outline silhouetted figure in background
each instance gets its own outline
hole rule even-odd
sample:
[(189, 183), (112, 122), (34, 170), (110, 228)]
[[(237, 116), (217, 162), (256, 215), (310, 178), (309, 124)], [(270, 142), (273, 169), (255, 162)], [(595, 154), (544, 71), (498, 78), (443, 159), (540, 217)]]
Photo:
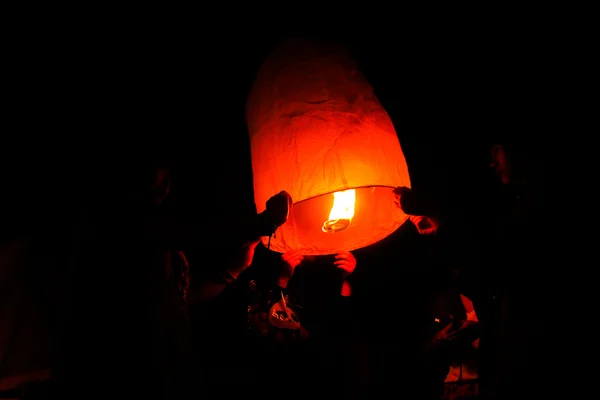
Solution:
[(499, 196), (502, 201), (497, 209), (492, 239), (486, 246), (486, 267), (483, 273), (483, 280), (486, 291), (486, 325), (481, 341), (482, 355), (482, 383), (485, 394), (491, 398), (507, 399), (539, 393), (548, 385), (548, 362), (549, 355), (546, 340), (546, 317), (554, 294), (548, 283), (540, 282), (551, 278), (552, 272), (547, 270), (548, 242), (545, 238), (547, 216), (544, 209), (544, 168), (542, 143), (518, 136), (498, 139), (492, 147), (491, 166), (503, 184)]
[(163, 398), (177, 398), (184, 386), (190, 366), (191, 345), (186, 303), (186, 294), (189, 284), (189, 267), (180, 247), (175, 247), (173, 242), (165, 242), (153, 237), (148, 226), (153, 220), (165, 217), (162, 206), (170, 191), (171, 179), (168, 162), (158, 158), (139, 160), (133, 165), (124, 166), (108, 177), (112, 184), (109, 193), (103, 192), (102, 180), (84, 207), (74, 231), (74, 256), (66, 276), (70, 296), (67, 304), (66, 325), (63, 340), (65, 354), (57, 393), (74, 394), (85, 397), (90, 393), (106, 395), (117, 392), (127, 395), (135, 394)]
[[(454, 229), (453, 217), (443, 213), (444, 205), (437, 200), (405, 187), (398, 187), (393, 190), (393, 198), (395, 205), (407, 214), (427, 244), (428, 248), (428, 257), (422, 261), (430, 272), (430, 297), (424, 301), (428, 303), (429, 331), (425, 333), (428, 342), (425, 346), (422, 360), (424, 375), (431, 398), (440, 398), (444, 392), (444, 383), (453, 364), (458, 364), (461, 371), (463, 361), (472, 348), (472, 343), (480, 336), (474, 311), (470, 316), (464, 303), (472, 304), (470, 300), (461, 292), (464, 285), (459, 279), (460, 275), (458, 271), (467, 266), (469, 258), (462, 256), (458, 257), (449, 251), (454, 243), (461, 243), (461, 254), (469, 244), (474, 245), (475, 241), (469, 242), (469, 236)], [(462, 242), (448, 242), (448, 238), (457, 235)], [(462, 374), (458, 377), (462, 380)]]
[(451, 267), (449, 271), (457, 280), (461, 292), (472, 300), (481, 324), (481, 344), (480, 389), (485, 398), (514, 398), (531, 394), (544, 387), (542, 379), (544, 375), (543, 328), (544, 311), (548, 306), (543, 303), (551, 297), (537, 281), (544, 275), (545, 255), (543, 196), (543, 165), (541, 146), (525, 137), (499, 139), (492, 147), (492, 166), (503, 186), (489, 186), (481, 182), (480, 187), (466, 191), (454, 190), (449, 196), (450, 202), (438, 201), (423, 193), (403, 191), (398, 203), (406, 213), (436, 217), (440, 224), (434, 243), (434, 263)]
[[(160, 207), (170, 191), (170, 177), (168, 165), (159, 159), (139, 160), (129, 169), (123, 168), (118, 176), (112, 176), (115, 190), (92, 199), (79, 222), (71, 274), (70, 311), (64, 338), (65, 359), (60, 380), (60, 393), (76, 393), (84, 398), (87, 391), (107, 395), (115, 392), (127, 396), (176, 399), (188, 395), (194, 381), (191, 335), (186, 301), (190, 280), (187, 263), (180, 250), (205, 241), (206, 231), (215, 232), (219, 228), (199, 224), (183, 223)], [(285, 221), (287, 214), (271, 211), (272, 207), (263, 215), (250, 217), (235, 230), (224, 232), (222, 237), (229, 239), (234, 247), (268, 234)]]
[(352, 291), (353, 273), (357, 265), (357, 260), (351, 252), (340, 252), (334, 255), (320, 256), (305, 256), (295, 251), (289, 251), (281, 256), (276, 292), (290, 293), (300, 307), (298, 313), (302, 325), (308, 332), (308, 345), (311, 350), (297, 360), (311, 384), (321, 388), (327, 388), (339, 393), (344, 393), (351, 385), (352, 379), (348, 369), (348, 348), (354, 344), (354, 325), (352, 319)]
[(317, 337), (321, 335), (329, 336), (344, 333), (338, 331), (340, 322), (347, 318), (349, 304), (347, 304), (352, 293), (352, 273), (358, 264), (352, 252), (340, 252), (334, 255), (326, 256), (305, 256), (293, 250), (282, 254), (280, 272), (277, 281), (277, 287), (290, 291), (303, 306), (305, 323), (309, 333)]
[[(318, 387), (320, 391), (325, 384), (338, 388), (348, 383), (337, 368), (343, 369), (345, 364), (333, 362), (340, 350), (344, 350), (345, 338), (340, 334), (349, 335), (351, 330), (340, 325), (348, 322), (348, 303), (341, 299), (341, 293), (350, 294), (347, 279), (357, 263), (351, 253), (343, 252), (336, 256), (311, 257), (299, 266), (305, 257), (294, 251), (283, 255), (268, 250), (261, 244), (255, 244), (256, 250), (252, 264), (246, 263), (243, 271), (232, 271), (225, 288), (212, 299), (204, 299), (203, 307), (196, 311), (199, 328), (197, 333), (205, 344), (206, 350), (198, 353), (212, 356), (212, 361), (207, 367), (205, 373), (209, 382), (216, 385), (239, 385), (242, 390), (263, 390), (264, 382), (269, 382), (270, 394), (277, 398), (280, 390), (287, 386), (288, 379), (294, 379), (295, 393), (308, 393)], [(220, 283), (216, 282), (211, 286), (218, 288)]]
[(355, 325), (356, 338), (353, 345), (346, 350), (353, 355), (353, 394), (359, 398), (383, 396), (393, 388), (409, 395), (421, 394), (426, 390), (421, 360), (427, 334), (430, 329), (430, 321), (427, 301), (431, 295), (431, 275), (427, 261), (427, 246), (414, 224), (407, 220), (396, 232), (383, 240), (366, 248), (354, 251), (356, 258), (360, 261), (353, 273), (352, 298), (352, 315)]
[(39, 248), (35, 247), (30, 232), (25, 233), (18, 229), (13, 229), (14, 237), (6, 236), (0, 244), (0, 398), (23, 396), (28, 399), (43, 399), (47, 389), (46, 384), (50, 377), (52, 335), (52, 323), (51, 319), (52, 305), (50, 266), (44, 264), (44, 258), (39, 256)]
[[(252, 263), (255, 251), (261, 236), (271, 236), (286, 220), (293, 199), (283, 190), (268, 199), (265, 212), (240, 220), (229, 246), (237, 244), (237, 248), (213, 258), (207, 259), (198, 258), (198, 264), (202, 265), (192, 281), (190, 301), (194, 338), (197, 345), (196, 358), (200, 366), (200, 371), (196, 378), (206, 385), (215, 384), (232, 384), (247, 383), (249, 378), (243, 360), (246, 343), (248, 315), (245, 288), (246, 281), (244, 272)], [(227, 237), (227, 233), (222, 234)]]
[[(10, 163), (11, 168), (1, 168), (4, 173), (0, 220), (0, 397), (21, 397), (25, 399), (47, 399), (50, 380), (55, 372), (55, 362), (61, 355), (58, 347), (57, 334), (60, 325), (57, 316), (57, 306), (62, 295), (62, 287), (56, 273), (61, 265), (68, 260), (69, 229), (65, 229), (71, 221), (70, 194), (66, 189), (69, 184), (68, 175), (54, 164), (48, 163), (43, 169), (38, 167), (28, 170), (24, 167), (35, 157), (3, 158)], [(51, 176), (54, 180), (45, 180)]]

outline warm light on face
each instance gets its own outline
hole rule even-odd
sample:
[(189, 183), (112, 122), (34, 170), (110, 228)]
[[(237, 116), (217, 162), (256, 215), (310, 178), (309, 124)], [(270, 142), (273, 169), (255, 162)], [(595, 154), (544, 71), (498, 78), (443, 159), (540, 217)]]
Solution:
[(327, 233), (334, 233), (342, 231), (348, 228), (354, 216), (356, 193), (354, 188), (349, 190), (336, 192), (333, 193), (333, 205), (330, 212), (328, 220), (324, 222), (322, 230)]

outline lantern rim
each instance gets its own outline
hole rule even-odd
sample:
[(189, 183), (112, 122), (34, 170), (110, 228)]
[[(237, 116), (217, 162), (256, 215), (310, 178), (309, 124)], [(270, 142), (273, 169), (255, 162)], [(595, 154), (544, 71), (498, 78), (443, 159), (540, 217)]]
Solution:
[[(363, 246), (351, 246), (343, 250), (333, 250), (329, 252), (314, 252), (310, 251), (301, 253), (304, 255), (311, 256), (328, 256), (335, 255), (343, 251), (351, 252), (359, 250), (364, 249), (377, 243), (387, 238), (396, 232), (409, 220), (408, 215), (404, 215), (401, 221), (399, 221), (396, 227), (382, 236), (378, 239), (371, 242)], [(275, 250), (271, 248), (267, 248), (270, 252), (281, 254), (285, 254), (285, 252)], [(267, 247), (266, 238), (261, 242)]]
[(380, 185), (369, 185), (355, 186), (336, 190), (330, 191), (315, 195), (305, 199), (291, 203), (294, 205), (309, 201), (318, 197), (320, 197), (332, 194), (338, 192), (357, 189), (372, 188), (377, 188), (377, 187), (394, 189), (398, 186), (382, 185), (378, 184)]

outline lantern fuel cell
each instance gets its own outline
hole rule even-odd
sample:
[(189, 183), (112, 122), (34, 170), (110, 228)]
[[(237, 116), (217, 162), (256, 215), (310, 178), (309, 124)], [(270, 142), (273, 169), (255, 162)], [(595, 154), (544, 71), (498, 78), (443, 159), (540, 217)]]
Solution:
[(346, 229), (350, 226), (351, 220), (349, 219), (337, 219), (333, 220), (329, 220), (324, 223), (322, 228), (323, 232), (329, 233), (333, 233), (340, 232)]
[[(347, 50), (337, 44), (308, 42), (297, 38), (284, 43), (273, 51), (260, 68), (246, 105), (246, 117), (250, 137), (255, 200), (259, 213), (263, 211), (265, 202), (274, 194), (283, 189), (289, 193), (295, 202), (286, 223), (277, 229), (277, 236), (271, 238), (270, 249), (282, 253), (294, 249), (306, 255), (324, 255), (353, 250), (370, 245), (390, 235), (408, 218), (393, 202), (392, 189), (399, 186), (411, 187), (407, 164), (392, 122)], [(266, 245), (269, 238), (262, 239)]]

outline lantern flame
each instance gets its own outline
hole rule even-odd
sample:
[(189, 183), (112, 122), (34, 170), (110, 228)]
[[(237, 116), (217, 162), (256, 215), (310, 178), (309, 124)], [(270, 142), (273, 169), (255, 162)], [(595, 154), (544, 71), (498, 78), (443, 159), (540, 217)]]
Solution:
[(325, 221), (322, 228), (323, 232), (330, 233), (334, 233), (342, 231), (348, 228), (354, 215), (356, 193), (354, 188), (349, 190), (333, 192), (334, 201), (329, 215), (329, 219)]

